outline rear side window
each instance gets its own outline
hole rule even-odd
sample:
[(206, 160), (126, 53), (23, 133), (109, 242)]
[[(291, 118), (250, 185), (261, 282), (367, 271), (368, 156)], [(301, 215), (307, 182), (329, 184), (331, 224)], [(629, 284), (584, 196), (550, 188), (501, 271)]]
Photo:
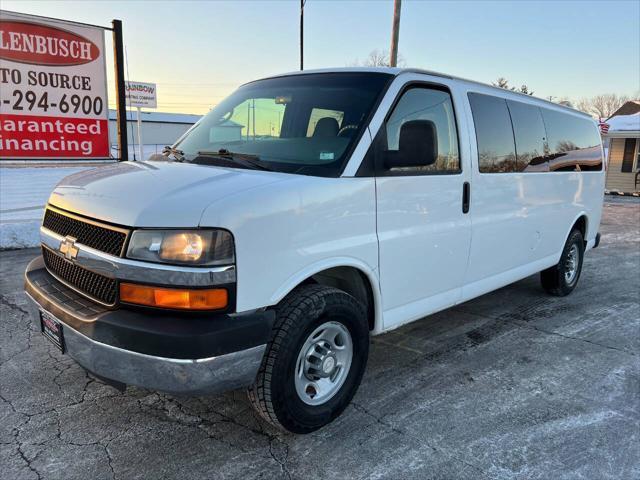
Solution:
[(593, 122), (586, 118), (582, 118), (556, 111), (542, 108), (542, 114), (548, 138), (549, 166), (549, 171), (569, 171), (602, 170), (602, 160), (601, 141), (599, 133)]
[(515, 148), (512, 125), (506, 100), (501, 98), (475, 93), (469, 93), (468, 95), (472, 111), (476, 134), (478, 153), (479, 171), (485, 173), (494, 173), (513, 172), (517, 171)]
[(517, 171), (525, 172), (548, 171), (548, 165), (545, 156), (545, 139), (546, 133), (541, 113), (538, 107), (520, 102), (508, 100), (507, 103), (511, 118), (515, 138), (516, 160), (516, 167)]

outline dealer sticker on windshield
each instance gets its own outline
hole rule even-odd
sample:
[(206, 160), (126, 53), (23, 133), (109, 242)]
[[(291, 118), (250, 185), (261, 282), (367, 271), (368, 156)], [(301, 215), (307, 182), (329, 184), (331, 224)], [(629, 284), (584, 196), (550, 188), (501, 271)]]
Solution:
[(332, 152), (320, 152), (319, 157), (320, 160), (333, 160), (334, 158), (334, 153)]

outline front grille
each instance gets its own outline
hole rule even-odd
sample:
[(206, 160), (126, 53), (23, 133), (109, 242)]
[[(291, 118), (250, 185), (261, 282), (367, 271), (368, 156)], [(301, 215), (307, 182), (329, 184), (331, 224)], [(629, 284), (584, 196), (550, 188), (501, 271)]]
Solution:
[(94, 299), (107, 305), (111, 305), (115, 304), (117, 295), (117, 284), (116, 280), (104, 276), (85, 269), (68, 261), (43, 246), (43, 256), (47, 269), (58, 278), (83, 293)]
[(121, 255), (126, 240), (127, 234), (122, 231), (112, 229), (91, 223), (69, 216), (63, 214), (49, 208), (45, 212), (43, 223), (44, 227), (64, 237), (69, 236), (74, 237), (77, 242), (109, 254), (117, 256)]

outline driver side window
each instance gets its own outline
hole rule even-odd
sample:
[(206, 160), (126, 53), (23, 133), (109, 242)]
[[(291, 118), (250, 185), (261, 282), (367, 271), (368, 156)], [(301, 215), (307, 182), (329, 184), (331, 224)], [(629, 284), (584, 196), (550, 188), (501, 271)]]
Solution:
[(389, 169), (391, 173), (403, 172), (407, 174), (444, 173), (458, 173), (460, 169), (460, 163), (455, 116), (451, 97), (448, 91), (433, 88), (413, 87), (405, 92), (396, 105), (385, 126), (387, 155), (400, 152), (404, 155), (417, 154), (419, 142), (406, 142), (408, 136), (403, 133), (416, 124), (426, 125), (435, 131), (432, 141), (423, 136), (424, 141), (435, 143), (434, 148), (435, 160), (431, 164), (396, 167)]

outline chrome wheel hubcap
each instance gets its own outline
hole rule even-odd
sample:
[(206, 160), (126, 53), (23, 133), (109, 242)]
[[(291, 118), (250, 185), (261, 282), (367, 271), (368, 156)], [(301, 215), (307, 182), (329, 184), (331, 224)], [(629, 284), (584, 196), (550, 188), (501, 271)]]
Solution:
[(326, 402), (339, 391), (348, 375), (353, 357), (353, 343), (349, 331), (342, 323), (331, 321), (319, 326), (308, 336), (299, 352), (296, 364), (295, 377), (295, 386), (297, 394), (303, 402), (309, 405), (320, 405)]
[(579, 261), (579, 251), (577, 245), (573, 244), (570, 249), (565, 262), (565, 280), (568, 285), (571, 285), (577, 277)]

